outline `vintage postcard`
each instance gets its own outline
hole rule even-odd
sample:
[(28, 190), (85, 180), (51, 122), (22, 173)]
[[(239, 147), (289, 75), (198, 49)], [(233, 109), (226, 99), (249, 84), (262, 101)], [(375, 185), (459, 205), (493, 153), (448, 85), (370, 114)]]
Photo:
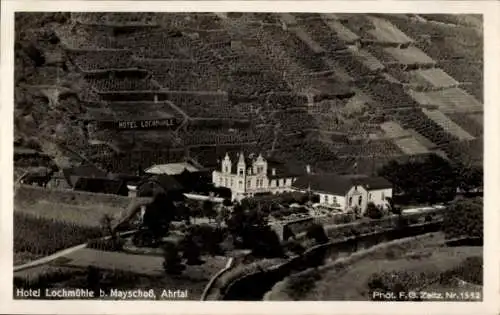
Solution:
[(494, 1), (426, 2), (399, 1), (237, 2), (6, 1), (2, 3), (2, 181), (0, 310), (12, 314), (44, 313), (183, 314), (333, 314), (495, 314), (499, 312), (498, 139), (499, 7)]

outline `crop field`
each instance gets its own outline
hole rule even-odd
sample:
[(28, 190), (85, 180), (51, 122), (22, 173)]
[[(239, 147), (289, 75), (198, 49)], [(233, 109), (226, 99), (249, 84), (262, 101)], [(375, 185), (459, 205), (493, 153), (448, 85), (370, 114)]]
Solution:
[(84, 243), (90, 239), (101, 236), (103, 232), (102, 219), (105, 215), (109, 215), (113, 218), (120, 219), (131, 201), (126, 197), (80, 192), (57, 190), (52, 190), (35, 187), (20, 186), (16, 191), (14, 201), (14, 243), (15, 263), (21, 263), (51, 254), (59, 250)]
[(51, 219), (40, 217), (24, 213), (14, 212), (14, 263), (21, 263), (52, 254), (57, 251), (84, 243), (93, 238), (102, 236), (103, 231), (102, 228), (94, 226), (88, 226), (55, 218)]
[(49, 220), (57, 219), (72, 224), (76, 224), (90, 228), (101, 226), (100, 220), (106, 215), (115, 216), (119, 216), (123, 209), (101, 205), (97, 204), (93, 206), (75, 205), (71, 205), (40, 200), (29, 205), (15, 205), (15, 212), (17, 213), (29, 215)]

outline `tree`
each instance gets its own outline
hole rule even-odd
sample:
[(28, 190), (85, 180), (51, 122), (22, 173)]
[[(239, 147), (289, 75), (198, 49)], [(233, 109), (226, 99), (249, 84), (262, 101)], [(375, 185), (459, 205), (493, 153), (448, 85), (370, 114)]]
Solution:
[(370, 202), (369, 204), (368, 202), (367, 208), (365, 214), (365, 216), (369, 217), (369, 218), (377, 220), (377, 219), (381, 219), (383, 217), (383, 213), (381, 209), (378, 207), (372, 202)]
[(223, 202), (223, 206), (227, 207), (231, 207), (233, 204), (230, 199), (224, 199)]
[(306, 233), (307, 238), (314, 239), (317, 244), (321, 244), (328, 243), (329, 240), (327, 235), (322, 225), (317, 224), (315, 223), (308, 227)]
[(192, 216), (191, 209), (183, 202), (181, 202), (179, 206), (177, 208), (177, 219), (183, 220), (186, 224), (186, 225), (190, 225), (191, 223), (191, 214)]
[(189, 265), (198, 265), (203, 263), (203, 262), (200, 258), (201, 254), (201, 250), (199, 245), (193, 240), (193, 236), (191, 234), (187, 234), (183, 240), (181, 245), (183, 249), (183, 256), (187, 261), (185, 262)]
[(262, 226), (255, 226), (251, 228), (251, 233), (254, 236), (247, 235), (247, 243), (249, 243), (253, 255), (257, 257), (270, 258), (280, 257), (284, 257), (284, 252), (279, 238), (275, 231), (273, 231), (267, 224)]
[(223, 222), (227, 221), (230, 215), (230, 211), (224, 206), (222, 207), (221, 207), (215, 219), (216, 219), (216, 225), (220, 227)]
[(402, 214), (402, 210), (401, 207), (397, 206), (394, 200), (394, 198), (390, 197), (386, 197), (387, 205), (388, 203), (388, 208), (389, 212), (394, 214), (396, 215), (400, 215)]
[(446, 211), (445, 210), (443, 221), (443, 231), (445, 234), (447, 239), (462, 238), (483, 238), (483, 205), (482, 198), (476, 198), (474, 199), (468, 199), (458, 200), (452, 203)]
[(103, 215), (100, 221), (102, 227), (105, 231), (106, 235), (108, 235), (112, 236), (114, 233), (112, 226), (112, 222), (113, 220), (111, 215), (107, 214)]
[(300, 255), (304, 253), (305, 251), (305, 247), (301, 245), (298, 241), (294, 240), (289, 240), (285, 245), (286, 248), (290, 251), (296, 255)]
[(201, 225), (190, 226), (188, 233), (192, 239), (200, 248), (201, 252), (206, 252), (212, 255), (217, 255), (222, 253), (220, 245), (225, 238), (226, 234), (226, 230), (221, 228), (216, 228), (208, 224), (199, 224)]
[(105, 232), (105, 236), (106, 235), (111, 237), (111, 243), (108, 243), (107, 247), (113, 250), (121, 250), (123, 246), (123, 242), (116, 230), (113, 227), (113, 219), (111, 215), (107, 214), (104, 214), (100, 221), (102, 227)]
[(482, 168), (473, 166), (467, 166), (462, 163), (457, 163), (455, 169), (456, 175), (458, 179), (458, 187), (462, 192), (468, 193), (476, 189), (481, 189), (483, 186), (483, 172)]
[(413, 202), (433, 204), (439, 202), (444, 202), (452, 200), (455, 196), (458, 183), (455, 169), (449, 162), (435, 154), (431, 154), (423, 160), (416, 160), (412, 159), (404, 163), (399, 163), (393, 160), (387, 164), (379, 171), (379, 175), (388, 179), (394, 186), (394, 192), (397, 194), (404, 194), (406, 202)]
[(166, 194), (161, 193), (154, 196), (153, 202), (146, 207), (146, 211), (144, 215), (143, 222), (144, 227), (149, 230), (153, 239), (153, 244), (156, 244), (168, 231), (171, 221), (175, 218), (176, 210), (172, 200), (168, 198)]
[(203, 215), (209, 219), (210, 220), (215, 218), (217, 214), (217, 211), (215, 211), (213, 202), (209, 200), (205, 200), (202, 207)]
[(168, 242), (165, 243), (163, 248), (164, 252), (164, 257), (163, 268), (167, 274), (180, 274), (185, 268), (185, 266), (181, 264), (181, 260), (179, 256), (179, 251), (176, 245), (172, 243)]

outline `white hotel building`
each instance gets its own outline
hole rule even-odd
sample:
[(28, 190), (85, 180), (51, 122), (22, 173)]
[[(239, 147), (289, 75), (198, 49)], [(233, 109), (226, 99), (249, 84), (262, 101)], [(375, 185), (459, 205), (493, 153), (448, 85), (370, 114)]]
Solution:
[(278, 193), (292, 191), (292, 183), (296, 180), (297, 176), (290, 173), (282, 163), (264, 158), (260, 153), (258, 156), (251, 154), (247, 157), (240, 153), (232, 157), (227, 152), (221, 163), (221, 169), (213, 171), (212, 176), (214, 185), (218, 187), (225, 187), (231, 189), (232, 193), (232, 200), (238, 200), (261, 193)]

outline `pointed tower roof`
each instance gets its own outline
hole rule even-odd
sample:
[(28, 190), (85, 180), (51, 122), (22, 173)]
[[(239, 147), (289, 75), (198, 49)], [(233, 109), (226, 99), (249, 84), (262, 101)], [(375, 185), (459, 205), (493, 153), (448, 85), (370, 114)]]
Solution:
[(245, 160), (244, 153), (242, 152), (240, 152), (239, 157), (238, 163), (240, 163), (245, 164)]

